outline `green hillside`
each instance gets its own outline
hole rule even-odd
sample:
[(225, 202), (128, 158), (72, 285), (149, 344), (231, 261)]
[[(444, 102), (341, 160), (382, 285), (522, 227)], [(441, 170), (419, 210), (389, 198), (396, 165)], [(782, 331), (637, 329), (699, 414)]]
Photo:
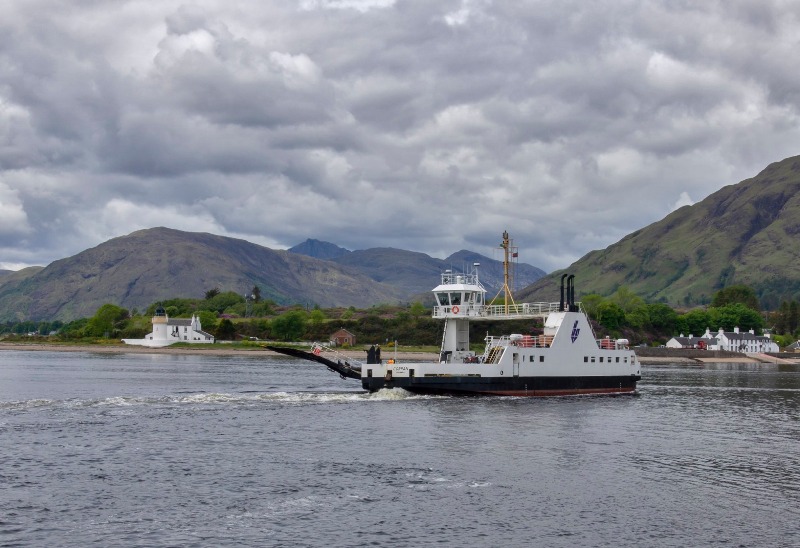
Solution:
[(755, 177), (723, 188), (695, 205), (682, 207), (661, 220), (631, 234), (605, 249), (591, 252), (562, 271), (555, 272), (521, 291), (518, 298), (525, 300), (557, 300), (559, 276), (565, 272), (576, 274), (576, 294), (597, 293), (608, 296), (622, 285), (648, 300), (686, 306), (707, 303), (715, 291), (733, 284), (744, 284), (754, 288), (762, 303), (769, 308), (776, 308), (782, 299), (800, 298), (800, 155), (770, 165)]
[(357, 271), (333, 263), (283, 251), (272, 250), (243, 240), (202, 233), (191, 233), (165, 228), (152, 228), (113, 239), (71, 257), (55, 261), (46, 267), (3, 276), (0, 280), (0, 320), (67, 320), (91, 316), (102, 304), (111, 303), (130, 309), (143, 308), (159, 300), (178, 297), (201, 298), (206, 290), (217, 287), (224, 291), (247, 293), (257, 284), (263, 297), (284, 304), (296, 303), (325, 306), (369, 306), (376, 303), (399, 301), (399, 295), (392, 287), (378, 283)]

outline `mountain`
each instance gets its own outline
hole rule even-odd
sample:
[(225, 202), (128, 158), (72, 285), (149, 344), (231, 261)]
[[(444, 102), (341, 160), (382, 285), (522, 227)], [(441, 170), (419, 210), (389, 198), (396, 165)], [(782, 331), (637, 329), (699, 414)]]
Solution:
[(631, 234), (605, 249), (591, 252), (562, 271), (555, 272), (522, 291), (519, 298), (525, 300), (558, 300), (560, 275), (565, 272), (575, 274), (576, 295), (595, 293), (609, 295), (622, 285), (650, 301), (661, 301), (676, 305), (706, 304), (717, 290), (735, 284), (744, 284), (753, 288), (766, 308), (775, 308), (783, 299), (800, 297), (800, 159), (798, 155), (770, 165), (756, 176), (723, 188), (696, 204), (678, 209), (661, 220)]
[(310, 303), (325, 307), (354, 305), (364, 307), (383, 302), (399, 302), (401, 295), (395, 288), (376, 282), (358, 271), (338, 264), (284, 251), (275, 251), (243, 240), (202, 233), (191, 233), (165, 228), (151, 228), (113, 239), (71, 257), (59, 260), (29, 275), (9, 281), (10, 274), (0, 278), (0, 320), (45, 319), (69, 320), (92, 315), (103, 303), (114, 303), (129, 309), (145, 307), (159, 300), (177, 297), (202, 298), (206, 290), (216, 287), (245, 293), (258, 284), (263, 297), (280, 303)]
[(306, 241), (291, 248), (287, 251), (304, 255), (315, 258), (328, 260), (340, 258), (351, 251), (331, 243), (313, 239), (307, 239)]
[(32, 266), (16, 271), (4, 270), (0, 272), (0, 291), (4, 284), (11, 284), (18, 283), (32, 276), (42, 270), (45, 267), (37, 266)]
[[(324, 254), (339, 254), (333, 261), (310, 257), (303, 253), (269, 249), (243, 240), (202, 233), (191, 233), (160, 227), (140, 231), (113, 239), (71, 257), (56, 261), (46, 267), (33, 267), (16, 272), (0, 272), (0, 320), (69, 320), (93, 315), (102, 304), (111, 303), (130, 309), (142, 309), (157, 301), (176, 297), (201, 298), (207, 290), (217, 287), (224, 291), (248, 292), (257, 284), (263, 297), (281, 304), (317, 304), (323, 307), (342, 306), (368, 307), (380, 303), (394, 303), (425, 298), (439, 281), (439, 274), (448, 267), (459, 269), (477, 260), (481, 262), (481, 276), (490, 291), (498, 278), (502, 281), (502, 265), (496, 261), (464, 250), (443, 261), (421, 253), (387, 248), (378, 248), (352, 252), (326, 242), (309, 240), (292, 249)], [(518, 270), (523, 276), (521, 283), (527, 285), (542, 275), (542, 271), (528, 265), (519, 265)]]
[[(504, 273), (502, 261), (491, 259), (482, 255), (466, 250), (462, 250), (449, 256), (444, 262), (456, 270), (466, 271), (468, 267), (476, 262), (480, 263), (479, 277), (482, 283), (490, 294), (486, 298), (492, 298), (502, 289), (504, 281)], [(511, 288), (516, 298), (517, 289), (525, 287), (546, 275), (545, 271), (525, 263), (512, 263), (511, 269), (512, 279)]]
[[(364, 250), (349, 251), (331, 260), (339, 264), (354, 268), (376, 281), (397, 287), (405, 294), (407, 299), (416, 299), (429, 295), (430, 290), (437, 284), (441, 273), (445, 270), (469, 271), (475, 262), (481, 263), (478, 276), (492, 298), (503, 286), (503, 269), (502, 262), (467, 250), (462, 250), (451, 255), (443, 260), (431, 257), (427, 254), (393, 248), (371, 248)], [(525, 287), (545, 275), (545, 271), (527, 264), (521, 263), (514, 265), (513, 273), (516, 287)], [(331, 243), (314, 240), (309, 240), (290, 249), (344, 249)], [(314, 242), (312, 246), (305, 246), (309, 242)]]
[[(501, 262), (473, 252), (462, 250), (443, 260), (431, 257), (423, 253), (390, 248), (372, 248), (352, 252), (335, 260), (339, 264), (350, 266), (362, 272), (374, 280), (397, 287), (406, 294), (408, 299), (432, 298), (429, 292), (439, 281), (441, 273), (448, 268), (457, 271), (470, 271), (474, 262), (480, 262), (479, 277), (491, 299), (503, 286), (503, 267)], [(541, 269), (525, 264), (519, 264), (514, 268), (516, 287), (524, 287), (537, 280), (545, 274)]]

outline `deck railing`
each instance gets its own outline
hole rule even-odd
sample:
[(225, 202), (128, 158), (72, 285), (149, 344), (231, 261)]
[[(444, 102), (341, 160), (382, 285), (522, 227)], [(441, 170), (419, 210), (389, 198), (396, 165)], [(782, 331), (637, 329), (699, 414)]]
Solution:
[(544, 317), (551, 313), (559, 311), (559, 303), (537, 302), (539, 303), (527, 303), (503, 305), (479, 305), (473, 304), (442, 306), (435, 306), (433, 310), (433, 318), (462, 318), (474, 320), (483, 319), (490, 320), (513, 319), (520, 319)]

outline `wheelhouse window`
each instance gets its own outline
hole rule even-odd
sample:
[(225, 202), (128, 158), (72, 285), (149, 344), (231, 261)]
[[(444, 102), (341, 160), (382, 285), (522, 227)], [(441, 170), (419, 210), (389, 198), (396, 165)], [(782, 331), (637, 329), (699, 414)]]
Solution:
[(444, 292), (442, 292), (436, 294), (437, 298), (438, 301), (440, 306), (446, 306), (449, 304), (448, 299), (448, 294)]
[(450, 295), (450, 301), (451, 305), (456, 306), (461, 304), (461, 300), (462, 296), (460, 292), (451, 292)]

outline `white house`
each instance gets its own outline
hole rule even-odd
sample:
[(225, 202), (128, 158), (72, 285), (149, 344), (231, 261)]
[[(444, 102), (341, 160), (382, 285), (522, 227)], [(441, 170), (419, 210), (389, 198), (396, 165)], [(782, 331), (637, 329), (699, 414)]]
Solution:
[(178, 342), (183, 342), (201, 344), (207, 344), (214, 343), (214, 337), (208, 333), (202, 330), (200, 318), (193, 314), (191, 319), (170, 319), (163, 308), (159, 305), (152, 319), (153, 331), (141, 339), (122, 339), (125, 344), (153, 347), (163, 347)]
[(753, 329), (747, 332), (740, 332), (739, 328), (735, 327), (733, 332), (725, 332), (721, 328), (713, 336), (708, 327), (702, 337), (684, 337), (682, 333), (680, 337), (674, 337), (667, 342), (666, 346), (672, 348), (697, 348), (704, 347), (708, 350), (724, 350), (747, 353), (779, 352), (779, 346), (768, 336), (756, 336)]
[(701, 349), (716, 349), (718, 342), (716, 338), (697, 337), (690, 334), (688, 337), (681, 334), (680, 336), (671, 338), (666, 344), (666, 348), (678, 348)]
[[(726, 350), (749, 353), (779, 352), (779, 346), (768, 336), (756, 336), (753, 330), (746, 332), (740, 332), (739, 328), (735, 327), (733, 332), (725, 332), (720, 328), (716, 336), (719, 342), (719, 350)], [(707, 329), (706, 333), (710, 335)]]

